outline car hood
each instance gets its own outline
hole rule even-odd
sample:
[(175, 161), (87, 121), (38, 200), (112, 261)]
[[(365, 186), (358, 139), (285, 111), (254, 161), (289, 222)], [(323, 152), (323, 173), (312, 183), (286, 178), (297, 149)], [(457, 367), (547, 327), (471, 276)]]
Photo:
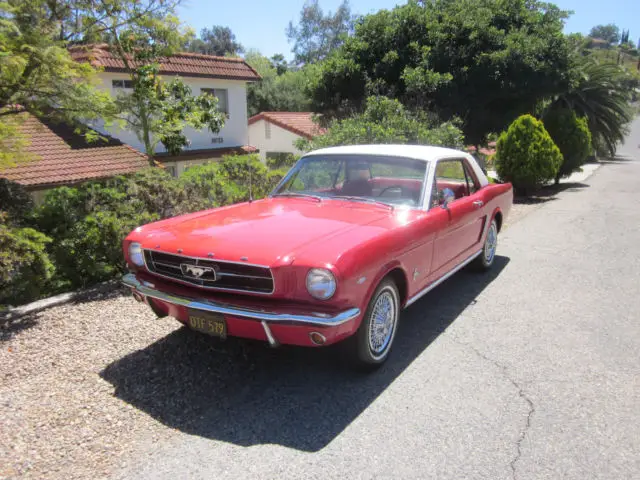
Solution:
[[(333, 200), (318, 201), (312, 198), (269, 198), (263, 200), (206, 211), (149, 224), (139, 229), (136, 236), (144, 248), (179, 253), (186, 256), (206, 257), (213, 253), (213, 258), (231, 261), (244, 261), (248, 263), (272, 266), (292, 263), (295, 259), (296, 252), (309, 248), (317, 248), (318, 258), (327, 257), (323, 255), (323, 241), (338, 235), (344, 234), (360, 226), (372, 224), (390, 216), (392, 210), (384, 206), (349, 201)], [(345, 235), (345, 247), (349, 247), (349, 236)], [(362, 238), (357, 234), (352, 241)]]

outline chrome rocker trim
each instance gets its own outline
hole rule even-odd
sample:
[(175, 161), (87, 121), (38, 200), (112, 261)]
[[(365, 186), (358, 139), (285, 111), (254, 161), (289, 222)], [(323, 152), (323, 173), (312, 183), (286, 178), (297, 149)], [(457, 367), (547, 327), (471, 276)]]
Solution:
[(405, 309), (414, 303), (433, 289), (442, 283), (471, 262), (481, 254), (482, 250), (481, 250), (473, 254), (463, 262), (454, 268), (419, 292), (417, 293), (406, 302)]
[(140, 282), (132, 272), (123, 276), (121, 283), (143, 296), (158, 299), (173, 304), (199, 310), (218, 313), (262, 322), (263, 326), (268, 323), (277, 324), (287, 324), (303, 326), (333, 327), (341, 325), (359, 316), (361, 312), (359, 308), (352, 308), (339, 313), (333, 316), (327, 314), (311, 312), (307, 315), (302, 315), (282, 313), (272, 313), (240, 307), (223, 304), (216, 302), (202, 299), (198, 300), (174, 295), (157, 290), (151, 282)]

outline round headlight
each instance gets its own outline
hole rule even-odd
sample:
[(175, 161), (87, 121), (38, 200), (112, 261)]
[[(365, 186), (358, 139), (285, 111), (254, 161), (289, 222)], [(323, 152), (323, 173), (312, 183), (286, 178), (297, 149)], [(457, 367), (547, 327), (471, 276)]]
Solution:
[(309, 271), (306, 278), (306, 287), (310, 295), (317, 299), (326, 300), (332, 297), (336, 290), (336, 281), (334, 276), (329, 270), (314, 268)]
[(128, 251), (131, 262), (137, 266), (144, 266), (145, 262), (144, 261), (143, 250), (142, 252), (141, 244), (136, 242), (132, 242), (129, 246), (129, 250)]

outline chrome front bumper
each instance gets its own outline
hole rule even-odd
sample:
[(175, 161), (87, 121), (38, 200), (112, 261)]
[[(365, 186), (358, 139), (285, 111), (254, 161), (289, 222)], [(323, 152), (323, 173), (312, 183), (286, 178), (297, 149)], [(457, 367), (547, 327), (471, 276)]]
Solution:
[(224, 304), (204, 299), (196, 299), (169, 294), (156, 289), (154, 284), (144, 281), (139, 281), (133, 273), (125, 274), (121, 281), (124, 285), (143, 296), (194, 309), (206, 311), (268, 323), (324, 327), (336, 327), (356, 318), (360, 315), (360, 308), (351, 308), (334, 315), (313, 312), (303, 315), (284, 313), (275, 313)]

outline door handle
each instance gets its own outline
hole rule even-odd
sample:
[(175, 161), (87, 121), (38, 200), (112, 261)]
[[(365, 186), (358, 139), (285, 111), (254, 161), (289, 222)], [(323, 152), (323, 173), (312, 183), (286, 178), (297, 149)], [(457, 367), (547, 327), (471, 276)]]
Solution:
[(480, 200), (475, 200), (477, 201), (473, 201), (473, 205), (478, 208), (483, 206), (484, 204), (484, 202)]

